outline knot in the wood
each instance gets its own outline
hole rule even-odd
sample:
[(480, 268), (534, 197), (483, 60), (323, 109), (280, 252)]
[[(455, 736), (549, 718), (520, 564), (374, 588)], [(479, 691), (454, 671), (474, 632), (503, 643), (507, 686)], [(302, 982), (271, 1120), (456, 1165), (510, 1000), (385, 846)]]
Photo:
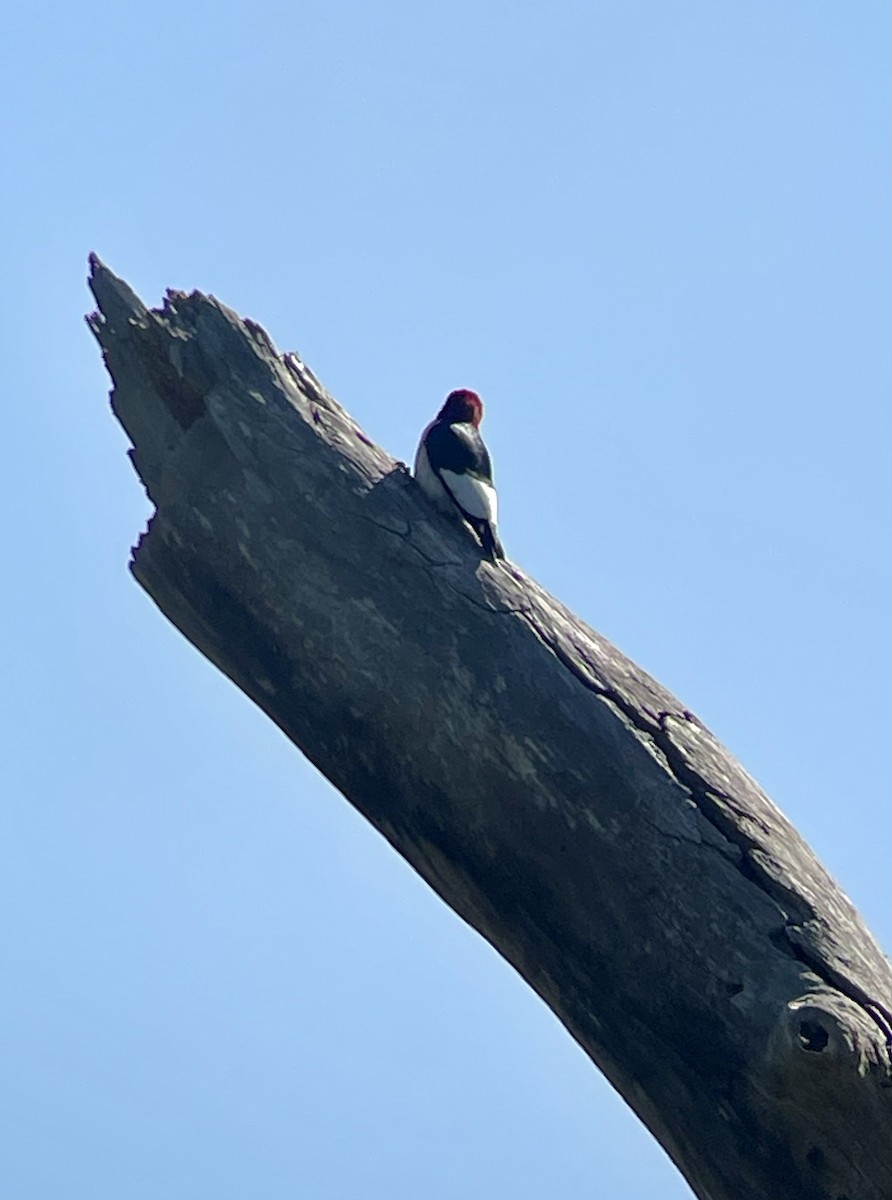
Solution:
[(829, 1036), (825, 1028), (819, 1023), (806, 1019), (799, 1022), (799, 1037), (802, 1048), (811, 1052), (822, 1052), (829, 1043)]
[(803, 996), (788, 1005), (788, 1029), (791, 1039), (799, 1050), (809, 1056), (823, 1055), (826, 1059), (854, 1054), (856, 1048), (851, 1026), (846, 1024), (843, 1013), (836, 1011), (841, 1002), (845, 1006), (844, 999), (817, 993)]
[(777, 1068), (784, 1074), (798, 1075), (801, 1071), (838, 1070), (844, 1066), (853, 1067), (859, 1075), (865, 1072), (863, 1024), (866, 1015), (860, 1007), (838, 993), (823, 990), (805, 994), (788, 1003), (781, 1014), (772, 1040), (771, 1055)]

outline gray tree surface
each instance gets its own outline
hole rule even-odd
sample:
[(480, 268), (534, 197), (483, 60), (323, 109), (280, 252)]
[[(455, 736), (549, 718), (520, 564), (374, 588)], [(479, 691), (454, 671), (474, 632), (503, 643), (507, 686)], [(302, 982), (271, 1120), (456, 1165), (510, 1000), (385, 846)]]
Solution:
[(859, 916), (793, 827), (694, 714), (512, 564), (490, 564), (462, 529), (435, 512), (402, 465), (373, 444), (295, 354), (279, 354), (264, 331), (203, 294), (169, 293), (161, 310), (150, 310), (94, 256), (89, 280), (100, 311), (88, 318), (113, 380), (112, 408), (133, 442), (132, 460), (157, 510), (133, 555), (132, 572), (169, 620), (259, 706), (458, 914), (491, 943), (533, 988), (654, 1134), (702, 1200), (889, 1200), (892, 1190), (892, 971)]

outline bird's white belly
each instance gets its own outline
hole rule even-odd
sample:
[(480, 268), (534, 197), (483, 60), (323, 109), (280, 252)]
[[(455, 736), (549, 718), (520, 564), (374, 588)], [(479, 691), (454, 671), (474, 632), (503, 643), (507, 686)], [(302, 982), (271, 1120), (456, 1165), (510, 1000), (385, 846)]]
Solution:
[(455, 514), (455, 503), (444, 487), (440, 478), (433, 470), (430, 465), (426, 449), (423, 444), (419, 446), (414, 465), (414, 474), (417, 481), (424, 492), (442, 511)]

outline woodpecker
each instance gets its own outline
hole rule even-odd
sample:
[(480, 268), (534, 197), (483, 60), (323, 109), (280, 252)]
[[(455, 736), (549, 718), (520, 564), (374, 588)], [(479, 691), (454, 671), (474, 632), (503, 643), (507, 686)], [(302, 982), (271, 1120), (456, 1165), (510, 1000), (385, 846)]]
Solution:
[(483, 406), (479, 396), (468, 389), (457, 389), (448, 395), (435, 420), (428, 425), (422, 434), (415, 460), (414, 474), (423, 491), (432, 499), (439, 509), (466, 522), (474, 531), (482, 547), (493, 562), (505, 557), (497, 530), (497, 495), (493, 484), (490, 457), (479, 432)]

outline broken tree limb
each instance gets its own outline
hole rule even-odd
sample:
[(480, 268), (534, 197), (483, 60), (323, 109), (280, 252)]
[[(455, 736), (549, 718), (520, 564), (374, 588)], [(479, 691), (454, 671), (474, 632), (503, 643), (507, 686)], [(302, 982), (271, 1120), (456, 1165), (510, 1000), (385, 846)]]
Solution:
[(260, 707), (456, 912), (492, 944), (536, 991), (655, 1135), (702, 1200), (887, 1200), (892, 1192), (892, 972), (854, 908), (781, 813), (690, 711), (513, 565), (484, 562), (473, 543), (431, 507), (404, 467), (371, 442), (294, 354), (279, 355), (264, 331), (203, 294), (169, 293), (162, 309), (151, 311), (94, 256), (89, 280), (100, 311), (88, 318), (114, 382), (111, 405), (133, 443), (132, 460), (157, 511), (134, 553), (133, 574), (173, 624)]

